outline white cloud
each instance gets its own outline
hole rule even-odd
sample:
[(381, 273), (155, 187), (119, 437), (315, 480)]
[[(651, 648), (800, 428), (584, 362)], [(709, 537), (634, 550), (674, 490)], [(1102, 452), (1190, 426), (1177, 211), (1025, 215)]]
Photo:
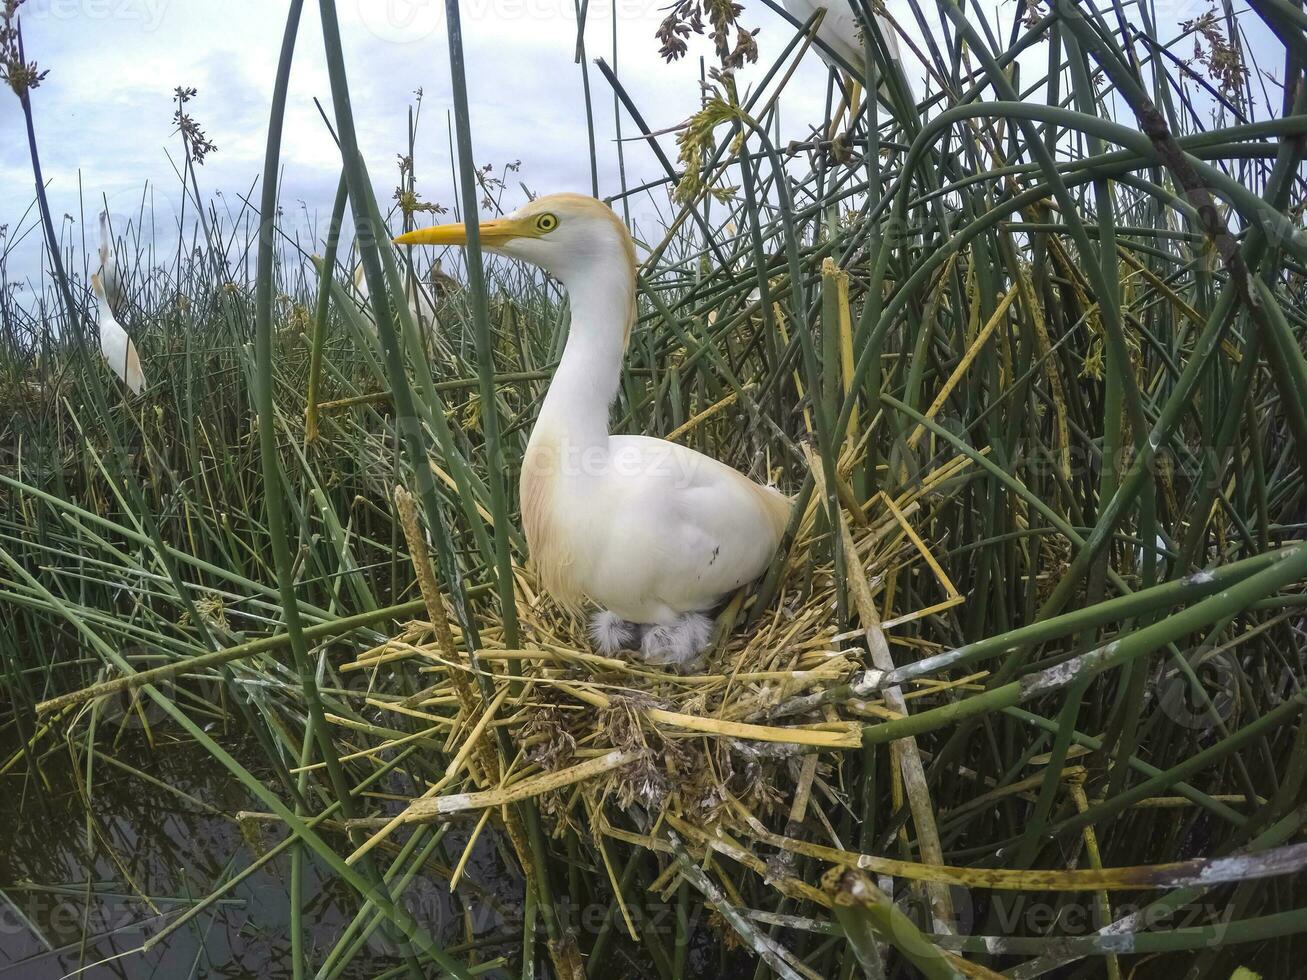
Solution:
[[(22, 14), (28, 50), (52, 74), (33, 95), (39, 142), (54, 211), (93, 221), (103, 194), (119, 225), (136, 215), (147, 183), (151, 186), (157, 224), (172, 221), (182, 197), (168, 152), (176, 162), (181, 145), (172, 125), (172, 91), (181, 84), (200, 90), (190, 108), (219, 149), (200, 171), (202, 192), (244, 193), (261, 168), (272, 84), (284, 25), (282, 4), (197, 0), (30, 0)], [(481, 164), (522, 160), (520, 175), (534, 190), (590, 189), (590, 172), (580, 65), (574, 62), (576, 14), (571, 0), (467, 0), (463, 6), (463, 35), (475, 154)], [(338, 6), (359, 140), (378, 188), (393, 187), (396, 155), (406, 148), (407, 109), (418, 86), (426, 91), (416, 149), (420, 187), (426, 196), (450, 205), (454, 197), (446, 117), (451, 101), (443, 0), (341, 0)], [(587, 57), (612, 59), (612, 25), (616, 2), (619, 74), (652, 126), (664, 127), (682, 120), (698, 104), (698, 60), (667, 66), (658, 58), (653, 32), (662, 15), (657, 0), (588, 0)], [(299, 34), (283, 140), (284, 202), (305, 201), (311, 212), (328, 212), (339, 169), (339, 154), (312, 100), (318, 97), (331, 115), (331, 100), (316, 3), (306, 3)], [(16, 99), (0, 98), (0, 131), (15, 137), (0, 140), (0, 222), (17, 222), (31, 198), (30, 168)], [(589, 66), (603, 194), (618, 191), (612, 92), (594, 65)], [(663, 175), (653, 155), (639, 143), (626, 144), (627, 176), (633, 184)], [(38, 260), (34, 235), (10, 263), (10, 274), (34, 274)], [(760, 6), (757, 21), (767, 23), (763, 48), (780, 43), (784, 24)], [(812, 90), (824, 94), (820, 65), (804, 68)], [(635, 135), (635, 126), (623, 118), (624, 135)], [(516, 203), (523, 195), (514, 188), (505, 199)], [(696, 49), (710, 54), (705, 40)]]
[[(41, 152), (55, 215), (81, 216), (79, 193), (91, 226), (105, 196), (119, 226), (136, 216), (148, 184), (160, 247), (175, 239), (182, 194), (167, 154), (177, 161), (180, 145), (172, 123), (172, 91), (181, 84), (200, 90), (191, 110), (220, 149), (199, 172), (205, 196), (221, 189), (233, 208), (261, 170), (272, 85), (284, 26), (285, 4), (255, 0), (31, 0), (22, 10), (28, 52), (52, 73), (33, 95)], [(581, 71), (575, 60), (575, 0), (462, 0), (462, 23), (475, 155), (479, 164), (522, 160), (520, 176), (534, 191), (590, 190), (590, 172)], [(383, 203), (394, 184), (396, 155), (406, 148), (407, 111), (417, 87), (425, 91), (416, 151), (420, 189), (425, 197), (450, 205), (455, 197), (446, 115), (451, 104), (444, 0), (338, 0), (339, 16), (360, 143)], [(653, 35), (667, 0), (587, 0), (587, 57), (613, 60), (612, 27), (616, 15), (619, 77), (651, 126), (658, 130), (678, 123), (698, 106), (699, 53), (712, 57), (706, 38), (692, 38), (690, 58), (671, 67), (661, 62)], [(332, 112), (317, 3), (307, 2), (300, 28), (284, 131), (282, 200), (289, 215), (300, 200), (325, 225), (339, 172), (339, 153), (312, 100), (316, 97)], [(0, 222), (16, 223), (31, 202), (32, 179), (17, 101), (0, 92)], [(810, 55), (785, 91), (782, 139), (802, 137), (823, 114), (827, 88), (825, 68)], [(619, 190), (612, 92), (596, 67), (589, 67), (602, 195)], [(743, 21), (762, 28), (759, 40), (764, 65), (779, 53), (793, 29), (759, 2), (751, 2)], [(637, 141), (624, 144), (629, 185), (664, 176), (649, 148)], [(9, 261), (10, 276), (35, 275), (39, 265), (38, 236), (30, 236)], [(889, 9), (919, 44), (923, 35), (903, 0), (890, 0)], [(999, 25), (1011, 22), (1012, 5), (993, 0)], [(742, 87), (760, 80), (762, 69), (756, 66), (740, 74)], [(1039, 73), (1042, 52), (1032, 52), (1028, 73)], [(623, 112), (623, 133), (628, 139), (638, 132)], [(674, 157), (674, 138), (662, 136), (664, 150)], [(505, 202), (521, 201), (514, 186)]]

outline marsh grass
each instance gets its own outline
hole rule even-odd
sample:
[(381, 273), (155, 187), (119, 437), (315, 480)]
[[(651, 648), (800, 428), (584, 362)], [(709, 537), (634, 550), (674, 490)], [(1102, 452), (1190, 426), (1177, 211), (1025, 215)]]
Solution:
[[(948, 1), (912, 56), (926, 67), (920, 99), (870, 29), (865, 91), (888, 90), (889, 105), (867, 101), (835, 141), (817, 119), (807, 140), (778, 144), (776, 119), (795, 59), (813, 57), (810, 19), (747, 93), (725, 76), (677, 142), (653, 133), (613, 68), (598, 64), (625, 127), (655, 146), (665, 175), (622, 193), (666, 215), (641, 238), (640, 313), (613, 418), (620, 431), (672, 435), (794, 495), (795, 517), (769, 574), (723, 609), (710, 658), (686, 678), (591, 654), (581, 621), (538, 593), (515, 518), (512, 490), (532, 420), (565, 334), (566, 308), (554, 286), (518, 266), (446, 259), (465, 287), (441, 300), (433, 336), (406, 301), (426, 272), (385, 242), (413, 218), (411, 168), (386, 219), (358, 154), (333, 4), (321, 2), (343, 179), (330, 224), (305, 244), (280, 233), (273, 183), (258, 206), (206, 203), (200, 238), (163, 260), (140, 213), (118, 236), (128, 295), (123, 313), (151, 380), (143, 398), (127, 398), (69, 325), (89, 315), (79, 263), (42, 294), (0, 293), (0, 646), (6, 779), (24, 787), (19, 819), (34, 817), (60, 745), (75, 748), (91, 826), (103, 760), (122, 741), (187, 744), (229, 775), (251, 866), (285, 861), (291, 976), (478, 974), (814, 977), (1227, 975), (1243, 963), (1272, 978), (1296, 975), (1307, 923), (1302, 834), (1307, 749), (1303, 694), (1304, 465), (1307, 449), (1302, 210), (1307, 16), (1284, 0), (1162, 24), (1160, 5), (1015, 3), (999, 25)], [(461, 215), (507, 190), (474, 166), (456, 16), (450, 16)], [(325, 949), (308, 942), (307, 871), (343, 882), (354, 907)], [(518, 896), (512, 914), (489, 928), (475, 916), (488, 865)], [(414, 898), (432, 879), (456, 896), (453, 923)], [(281, 102), (274, 98), (266, 173), (277, 173)], [(292, 2), (278, 92), (300, 37)], [(203, 174), (187, 153), (183, 169), (194, 208)], [(366, 303), (351, 286), (358, 261), (369, 285)]]

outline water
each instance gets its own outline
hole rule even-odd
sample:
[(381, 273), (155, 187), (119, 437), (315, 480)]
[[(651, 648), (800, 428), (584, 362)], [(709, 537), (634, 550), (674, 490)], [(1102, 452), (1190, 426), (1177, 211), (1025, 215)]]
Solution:
[[(236, 813), (265, 809), (239, 782), (159, 712), (142, 725), (128, 705), (112, 724), (113, 707), (100, 705), (96, 755), (88, 777), (85, 718), (77, 722), (70, 745), (58, 731), (39, 742), (39, 778), (24, 757), (0, 777), (0, 980), (57, 980), (64, 977), (184, 980), (191, 977), (272, 980), (292, 977), (289, 847), (210, 902), (209, 897), (288, 836), (279, 821), (235, 821)], [(506, 956), (509, 965), (483, 973), (490, 978), (521, 977), (522, 880), (492, 824), (479, 836), (454, 896), (448, 889), (450, 870), (462, 856), (473, 822), (451, 825), (401, 899), (405, 908), (448, 952), (470, 965)], [(358, 900), (355, 892), (305, 853), (302, 920), (310, 977), (323, 963), (355, 916)], [(620, 926), (612, 935), (606, 964), (591, 968), (596, 975), (658, 976), (645, 943), (651, 937), (668, 952), (676, 943), (676, 893), (667, 901), (646, 893), (643, 908), (633, 908), (642, 941), (632, 942)], [(555, 876), (556, 908), (587, 951), (613, 910), (604, 869), (577, 856), (567, 875)], [(730, 980), (753, 976), (753, 957), (722, 940), (730, 931), (704, 913), (692, 918), (685, 976)], [(336, 977), (379, 978), (402, 965), (402, 948), (378, 930)], [(267, 785), (280, 788), (259, 745), (210, 722), (211, 735)], [(18, 747), (13, 725), (0, 734), (0, 768), (13, 759)], [(379, 867), (388, 868), (406, 833), (372, 851)], [(371, 797), (362, 808), (376, 814), (394, 813), (403, 802)], [(374, 788), (402, 799), (414, 794), (413, 786), (397, 776), (392, 784)], [(537, 976), (549, 975), (544, 942), (537, 949)], [(353, 845), (326, 831), (328, 844), (345, 854)], [(590, 896), (573, 902), (567, 891)], [(189, 921), (178, 921), (202, 904)]]
[[(184, 798), (96, 757), (88, 797), (84, 744), (78, 744), (76, 761), (67, 745), (47, 737), (40, 763), (44, 786), (20, 762), (0, 782), (0, 979), (54, 980), (82, 969), (87, 978), (290, 978), (289, 848), (146, 950), (141, 949), (216, 888), (250, 866), (257, 848), (281, 841), (286, 833), (277, 823), (262, 824), (263, 833), (248, 842), (233, 817), (238, 811), (263, 809), (200, 748), (156, 730), (153, 749), (138, 732), (100, 750), (192, 798)], [(416, 879), (404, 903), (447, 948), (466, 940), (464, 912), (468, 912), (475, 938), (501, 937), (512, 927), (516, 881), (504, 872), (492, 846), (477, 846), (456, 906), (445, 881), (434, 875)], [(351, 889), (305, 861), (303, 921), (313, 964), (320, 964), (354, 914), (356, 899)], [(400, 962), (388, 940), (377, 932), (340, 977), (376, 977)], [(466, 833), (450, 832), (446, 853), (436, 852), (436, 863), (460, 854)], [(0, 741), (0, 759), (9, 760), (16, 746)], [(258, 747), (234, 746), (251, 763)], [(509, 949), (488, 947), (481, 959)]]

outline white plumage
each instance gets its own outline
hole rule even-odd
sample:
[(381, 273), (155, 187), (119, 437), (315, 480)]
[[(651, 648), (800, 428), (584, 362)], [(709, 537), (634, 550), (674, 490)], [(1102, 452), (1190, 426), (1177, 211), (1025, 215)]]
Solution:
[[(797, 19), (804, 22), (820, 8), (826, 11), (816, 33), (817, 38), (838, 55), (852, 68), (862, 71), (864, 63), (864, 47), (860, 22), (847, 0), (783, 0), (786, 10)], [(875, 19), (892, 61), (901, 64), (901, 56), (896, 32), (884, 17), (876, 13)], [(843, 71), (843, 67), (832, 61), (820, 47), (813, 45), (820, 57), (834, 70)], [(888, 88), (882, 83), (879, 92), (882, 100), (888, 101)]]
[(145, 388), (145, 379), (134, 343), (115, 318), (99, 274), (93, 274), (91, 279), (93, 290), (97, 300), (97, 320), (103, 356), (110, 367), (126, 385), (133, 394), (139, 395)]
[[(416, 297), (406, 294), (407, 304), (415, 320), (423, 329), (430, 331), (436, 322), (435, 309), (425, 289), (415, 289)], [(354, 285), (365, 304), (370, 298), (370, 292), (361, 262), (356, 268), (354, 275)]]
[[(790, 502), (776, 490), (756, 483), (725, 464), (686, 447), (651, 437), (608, 434), (609, 408), (617, 392), (621, 366), (635, 311), (635, 251), (626, 228), (607, 206), (588, 196), (559, 194), (542, 197), (509, 216), (480, 225), (484, 248), (538, 265), (563, 283), (571, 304), (571, 323), (566, 347), (529, 440), (520, 485), (524, 531), (544, 588), (561, 603), (574, 606), (585, 596), (603, 608), (592, 624), (595, 643), (605, 654), (639, 642), (643, 655), (652, 662), (686, 665), (707, 646), (711, 624), (705, 615), (733, 590), (760, 577), (774, 555), (790, 513)], [(447, 225), (401, 235), (399, 244), (463, 244), (466, 236), (462, 225)]]
[(100, 275), (104, 291), (111, 305), (116, 307), (121, 297), (121, 281), (107, 211), (102, 211), (99, 215), (100, 243), (99, 247)]

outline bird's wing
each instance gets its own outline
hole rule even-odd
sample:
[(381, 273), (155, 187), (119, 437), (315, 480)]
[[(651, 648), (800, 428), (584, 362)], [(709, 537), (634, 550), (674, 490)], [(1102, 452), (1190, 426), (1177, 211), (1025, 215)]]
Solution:
[(135, 357), (135, 351), (130, 339), (121, 326), (111, 319), (104, 318), (102, 314), (99, 325), (102, 353), (107, 363), (123, 382), (130, 384), (130, 365), (135, 360), (139, 369), (139, 363)]
[(876, 20), (883, 36), (891, 59), (898, 63), (902, 64), (902, 58), (898, 34), (896, 30), (882, 17), (877, 15)]
[[(864, 50), (860, 23), (847, 0), (784, 0), (787, 10), (798, 19), (805, 20), (817, 9), (823, 8), (827, 11), (817, 31), (818, 38), (846, 61), (852, 68), (859, 69), (863, 64)], [(891, 58), (896, 61), (902, 61), (896, 32), (882, 16), (875, 15), (878, 27), (885, 39)]]
[(436, 325), (436, 311), (427, 290), (419, 286), (415, 286), (416, 297), (410, 297), (410, 306), (415, 318), (429, 330)]
[(818, 37), (857, 70), (863, 63), (863, 48), (860, 24), (848, 3), (843, 0), (831, 0), (817, 5), (826, 7), (826, 14), (818, 30)]
[(607, 539), (596, 554), (602, 580), (599, 587), (646, 591), (640, 599), (647, 603), (660, 603), (678, 612), (708, 608), (725, 594), (757, 578), (765, 570), (777, 546), (789, 516), (790, 502), (775, 490), (757, 484), (729, 466), (686, 447), (649, 437), (617, 436), (609, 440), (613, 475), (606, 480), (596, 503), (606, 510)]
[(128, 337), (125, 361), (125, 382), (132, 393), (138, 395), (142, 393), (146, 386), (146, 379), (133, 341)]
[(110, 367), (134, 394), (140, 394), (145, 386), (145, 378), (135, 346), (126, 332), (114, 317), (99, 276), (92, 275), (92, 287), (97, 299), (97, 318), (103, 356)]

